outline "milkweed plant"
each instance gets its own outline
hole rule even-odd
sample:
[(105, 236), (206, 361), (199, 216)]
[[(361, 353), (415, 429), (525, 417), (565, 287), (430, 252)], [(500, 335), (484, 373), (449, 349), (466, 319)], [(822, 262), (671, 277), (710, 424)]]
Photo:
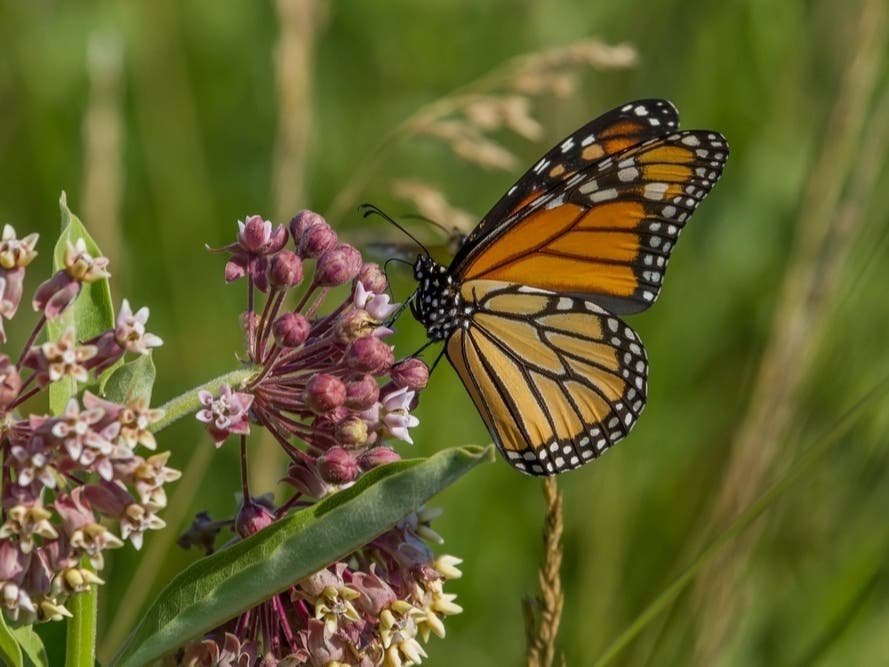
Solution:
[[(439, 513), (425, 502), (487, 456), (481, 450), (457, 447), (424, 460), (401, 458), (418, 421), (413, 411), (430, 375), (425, 362), (411, 355), (399, 358), (389, 340), (400, 305), (391, 302), (385, 273), (339, 237), (319, 214), (302, 210), (285, 226), (253, 215), (240, 222), (233, 242), (209, 251), (225, 255), (224, 282), (246, 286), (246, 308), (238, 322), (245, 341), (238, 368), (152, 408), (153, 356), (163, 339), (147, 330), (149, 308), (134, 308), (125, 298), (114, 308), (108, 280), (112, 268), (62, 196), (62, 233), (53, 250), (53, 274), (36, 288), (31, 302), (37, 319), (29, 331), (20, 312), (27, 269), (38, 253), (38, 236), (3, 226), (0, 248), (0, 399), (2, 410), (2, 516), (0, 520), (0, 653), (8, 664), (48, 664), (33, 625), (68, 620), (67, 665), (95, 664), (94, 607), (107, 549), (140, 548), (147, 531), (175, 529), (163, 520), (168, 490), (182, 474), (172, 467), (162, 429), (187, 416), (205, 425), (207, 445), (240, 447), (240, 487), (232, 488), (233, 516), (215, 519), (202, 510), (178, 539), (179, 546), (195, 550), (195, 562), (164, 587), (116, 655), (113, 665), (140, 665), (159, 660), (166, 665), (410, 665), (422, 663), (431, 636), (444, 637), (446, 617), (462, 612), (447, 582), (460, 576), (460, 558), (436, 551), (443, 541), (430, 524)], [(275, 503), (271, 489), (250, 489), (247, 479), (252, 444), (262, 431), (275, 440), (287, 457)], [(8, 349), (7, 338), (25, 341), (19, 350)]]

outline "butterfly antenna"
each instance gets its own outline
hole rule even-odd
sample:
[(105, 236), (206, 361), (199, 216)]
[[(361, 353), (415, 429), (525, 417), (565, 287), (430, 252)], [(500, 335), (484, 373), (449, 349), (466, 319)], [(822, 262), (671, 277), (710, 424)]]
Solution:
[(418, 220), (424, 222), (440, 229), (446, 236), (450, 236), (454, 232), (456, 228), (450, 228), (438, 221), (417, 213), (407, 214), (403, 216), (405, 219)]
[(366, 203), (359, 206), (359, 211), (365, 219), (374, 213), (398, 229), (414, 242), (423, 251), (426, 256), (431, 256), (426, 246), (422, 243), (405, 228), (395, 220), (373, 204)]

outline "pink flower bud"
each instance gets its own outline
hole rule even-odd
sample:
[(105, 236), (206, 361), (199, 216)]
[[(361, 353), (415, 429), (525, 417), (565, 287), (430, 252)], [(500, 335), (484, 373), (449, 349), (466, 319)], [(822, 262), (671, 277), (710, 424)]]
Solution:
[[(127, 507), (135, 501), (134, 497), (125, 489), (114, 483), (102, 481), (97, 484), (92, 484), (82, 487), (83, 491), (82, 495), (74, 495), (70, 506), (63, 516), (66, 532), (71, 533), (75, 529), (95, 519), (87, 508), (91, 508), (111, 517), (118, 517), (122, 515)], [(62, 512), (56, 503), (57, 511)]]
[(279, 317), (275, 322), (273, 326), (273, 330), (276, 341), (283, 347), (290, 348), (297, 347), (303, 344), (308, 336), (311, 326), (308, 320), (300, 314), (296, 313), (288, 312)]
[(359, 252), (353, 247), (347, 244), (338, 244), (324, 252), (318, 259), (315, 273), (314, 282), (320, 286), (333, 286), (347, 283), (357, 276), (361, 266), (361, 257)]
[(270, 261), (268, 271), (268, 278), (269, 284), (273, 287), (280, 287), (287, 288), (297, 286), (302, 280), (303, 274), (301, 261), (298, 255), (288, 250), (282, 250), (273, 256)]
[(327, 223), (323, 222), (317, 222), (306, 229), (302, 234), (298, 243), (298, 251), (303, 257), (312, 258), (317, 257), (337, 244), (337, 234)]
[(376, 294), (381, 294), (387, 289), (388, 283), (386, 276), (377, 263), (365, 263), (361, 268), (358, 277), (359, 282), (362, 284), (366, 291)]
[(266, 244), (272, 236), (272, 222), (263, 219), (260, 215), (251, 215), (240, 226), (239, 241), (244, 250), (253, 253), (260, 251)]
[(313, 461), (309, 460), (299, 459), (290, 464), (284, 481), (288, 483), (302, 493), (313, 498), (321, 498), (327, 495), (332, 489), (319, 475), (317, 468)]
[(227, 283), (237, 280), (246, 275), (247, 269), (247, 259), (241, 256), (235, 256), (227, 261), (224, 268), (224, 278)]
[(288, 238), (286, 229), (281, 224), (274, 228), (271, 222), (258, 215), (248, 216), (243, 222), (238, 222), (239, 230), (237, 243), (224, 248), (236, 256), (259, 256), (272, 255), (284, 247)]
[(306, 386), (305, 393), (305, 400), (308, 406), (317, 414), (327, 413), (342, 405), (346, 398), (346, 388), (341, 380), (335, 376), (323, 373), (318, 373), (311, 377)]
[(51, 320), (57, 318), (76, 298), (79, 294), (81, 289), (81, 283), (74, 279), (64, 270), (60, 270), (37, 288), (33, 301), (33, 306), (36, 311), (43, 311), (46, 317)]
[(0, 411), (6, 413), (8, 407), (14, 400), (18, 398), (22, 383), (21, 378), (16, 367), (6, 354), (0, 354)]
[(273, 522), (274, 517), (269, 510), (251, 499), (240, 508), (235, 520), (235, 528), (237, 533), (243, 538), (258, 532)]
[(411, 390), (418, 391), (426, 387), (429, 377), (429, 367), (419, 358), (412, 357), (403, 360), (394, 365), (390, 371), (390, 377), (394, 384), (399, 387), (405, 387)]
[(378, 466), (394, 462), (401, 460), (400, 455), (394, 450), (387, 447), (378, 446), (371, 449), (362, 454), (358, 459), (358, 464), (363, 471), (368, 471)]
[(375, 404), (379, 397), (379, 386), (375, 378), (368, 374), (361, 374), (350, 377), (346, 382), (346, 405), (351, 408), (357, 410), (366, 410)]
[(371, 336), (364, 336), (353, 341), (347, 349), (344, 360), (347, 366), (356, 370), (376, 374), (382, 374), (386, 372), (394, 361), (393, 349), (377, 337)]
[(342, 420), (336, 425), (334, 433), (336, 441), (346, 447), (359, 447), (365, 444), (368, 438), (368, 427), (366, 422), (357, 415), (349, 415)]
[(333, 446), (326, 453), (319, 458), (318, 467), (321, 478), (326, 482), (333, 484), (342, 484), (354, 481), (360, 471), (358, 464), (353, 455), (343, 447)]
[(315, 212), (310, 210), (301, 210), (292, 218), (288, 226), (295, 245), (299, 245), (300, 239), (303, 233), (310, 227), (316, 224), (321, 223), (326, 224), (326, 220), (322, 216)]

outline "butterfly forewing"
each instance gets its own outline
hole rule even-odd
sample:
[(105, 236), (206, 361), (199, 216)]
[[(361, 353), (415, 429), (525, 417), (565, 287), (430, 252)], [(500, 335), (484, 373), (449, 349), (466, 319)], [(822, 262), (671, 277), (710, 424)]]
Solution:
[(484, 243), (484, 252), (477, 253), (460, 269), (463, 279), (485, 279), (518, 282), (569, 294), (584, 295), (620, 314), (644, 311), (657, 297), (670, 254), (680, 231), (693, 211), (713, 186), (721, 173), (728, 152), (723, 136), (708, 131), (685, 131), (651, 139), (591, 165), (526, 207), (524, 215)]
[(577, 130), (551, 149), (512, 186), (469, 235), (453, 263), (454, 267), (461, 264), (479, 248), (479, 243), (485, 238), (509, 226), (513, 217), (520, 216), (529, 203), (566, 182), (579, 172), (596, 163), (627, 148), (676, 129), (679, 121), (676, 109), (669, 101), (658, 99), (645, 99), (630, 102), (603, 114)]
[(478, 408), (494, 439), (508, 461), (518, 469), (529, 474), (547, 475), (573, 469), (593, 459), (628, 434), (645, 404), (647, 365), (644, 349), (636, 333), (626, 324), (592, 302), (520, 285), (490, 281), (468, 281), (461, 287), (463, 302), (470, 315), (448, 340), (446, 352)]

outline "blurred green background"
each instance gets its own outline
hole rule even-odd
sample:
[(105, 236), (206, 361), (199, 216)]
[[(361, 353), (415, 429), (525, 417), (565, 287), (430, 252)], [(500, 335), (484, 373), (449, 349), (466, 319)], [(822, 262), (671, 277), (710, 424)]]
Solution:
[[(384, 222), (361, 220), (354, 207), (368, 200), (399, 216), (417, 209), (392, 195), (392, 179), (424, 180), (477, 219), (547, 147), (587, 120), (631, 98), (664, 96), (678, 105), (684, 126), (720, 130), (733, 151), (723, 178), (683, 236), (658, 305), (631, 322), (646, 342), (651, 365), (649, 405), (631, 437), (601, 461), (559, 479), (564, 494), (565, 604), (560, 640), (568, 665), (592, 664), (733, 519), (792, 470), (800, 473), (741, 536), (730, 541), (665, 612), (654, 617), (614, 660), (624, 665), (885, 664), (889, 661), (889, 446), (889, 403), (880, 384), (889, 372), (889, 221), (887, 33), (889, 5), (879, 0), (693, 1), (424, 2), (353, 3), (298, 0), (271, 2), (36, 2), (0, 1), (0, 221), (43, 234), (38, 270), (47, 270), (61, 189), (112, 259), (114, 297), (151, 307), (151, 330), (162, 336), (155, 404), (234, 367), (244, 289), (222, 285), (222, 259), (203, 250), (233, 240), (236, 220), (256, 211), (281, 223), (301, 207), (327, 212), (345, 240), (393, 240)], [(499, 462), (482, 467), (438, 499), (446, 514), (435, 523), (448, 552), (464, 558), (464, 577), (451, 586), (465, 612), (447, 620), (447, 638), (430, 642), (428, 665), (520, 664), (525, 660), (521, 597), (536, 593), (543, 509), (540, 484)], [(404, 130), (403, 121), (521, 54), (560, 49), (591, 36), (620, 47), (621, 64), (569, 66), (566, 94), (532, 94), (529, 110), (543, 131), (533, 142), (501, 128), (488, 136), (517, 157), (516, 169), (484, 169), (458, 156), (442, 142)], [(239, 481), (234, 443), (216, 451), (195, 423), (182, 423), (161, 434), (175, 466), (186, 471), (165, 514), (170, 530), (148, 536), (142, 553), (116, 552), (105, 572), (99, 619), (104, 659), (161, 585), (197, 555), (180, 551), (173, 541), (198, 509), (229, 516)], [(444, 447), (488, 440), (452, 370), (442, 363), (421, 402), (411, 455), (426, 455)], [(793, 468), (874, 387), (840, 437), (801, 468)], [(255, 455), (253, 475), (270, 485), (283, 470), (270, 447)], [(402, 355), (419, 348), (424, 332), (406, 317), (397, 336)], [(395, 269), (394, 295), (402, 301), (412, 289), (408, 272)], [(382, 137), (394, 132), (395, 143), (371, 163)]]

